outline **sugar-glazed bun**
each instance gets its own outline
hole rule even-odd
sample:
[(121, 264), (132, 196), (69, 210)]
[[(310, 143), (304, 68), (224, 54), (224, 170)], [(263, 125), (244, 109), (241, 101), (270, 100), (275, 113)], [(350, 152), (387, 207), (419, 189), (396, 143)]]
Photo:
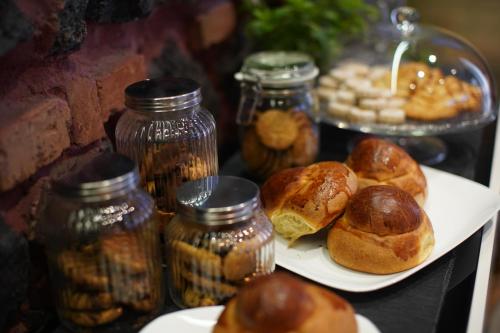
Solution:
[(319, 162), (306, 167), (286, 169), (273, 175), (266, 181), (261, 190), (264, 207), (277, 232), (291, 242), (304, 235), (313, 234), (328, 225), (336, 218), (342, 214), (349, 199), (356, 192), (357, 184), (355, 173), (344, 164), (337, 162)]
[(327, 244), (331, 258), (339, 264), (355, 270), (378, 274), (389, 274), (409, 269), (423, 262), (430, 254), (434, 245), (434, 236), (432, 226), (429, 219), (424, 210), (420, 207), (409, 193), (393, 186), (379, 185), (364, 188), (355, 195), (349, 203), (343, 216), (339, 219), (328, 233)]
[(414, 160), (400, 147), (388, 141), (376, 138), (369, 138), (363, 140), (357, 144), (347, 159), (346, 163), (356, 174), (358, 178), (358, 185), (360, 189), (373, 185), (392, 185), (400, 188), (410, 193), (422, 207), (427, 196), (427, 186), (426, 179), (418, 163)]
[(352, 307), (348, 302), (332, 292), (312, 284), (307, 283), (286, 273), (280, 272), (265, 276), (258, 277), (240, 290), (235, 298), (231, 299), (220, 316), (213, 332), (218, 333), (301, 333), (353, 333), (358, 331)]

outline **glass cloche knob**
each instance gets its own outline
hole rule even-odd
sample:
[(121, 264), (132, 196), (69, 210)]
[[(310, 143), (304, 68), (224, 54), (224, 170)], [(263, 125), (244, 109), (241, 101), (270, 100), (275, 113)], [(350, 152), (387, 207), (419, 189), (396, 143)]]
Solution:
[(415, 8), (404, 6), (393, 9), (391, 13), (391, 20), (394, 25), (404, 34), (410, 34), (414, 29), (416, 24), (419, 20), (420, 17), (418, 12)]

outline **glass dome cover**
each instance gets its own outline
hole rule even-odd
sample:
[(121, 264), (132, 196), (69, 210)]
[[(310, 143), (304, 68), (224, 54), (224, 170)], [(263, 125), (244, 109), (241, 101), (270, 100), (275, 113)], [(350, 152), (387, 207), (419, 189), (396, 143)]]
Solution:
[(347, 50), (343, 60), (326, 75), (320, 78), (318, 92), (321, 98), (327, 105), (324, 120), (339, 127), (379, 134), (420, 136), (455, 132), (482, 126), (495, 119), (498, 106), (496, 87), (487, 63), (475, 48), (465, 40), (453, 33), (443, 29), (417, 23), (419, 16), (415, 9), (408, 7), (398, 7), (391, 14), (392, 23), (379, 30), (376, 43), (364, 52), (351, 52)]

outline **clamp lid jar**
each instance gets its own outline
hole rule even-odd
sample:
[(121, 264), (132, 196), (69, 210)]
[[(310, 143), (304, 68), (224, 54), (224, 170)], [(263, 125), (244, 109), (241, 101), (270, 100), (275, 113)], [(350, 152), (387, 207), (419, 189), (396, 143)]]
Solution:
[(275, 172), (290, 167), (307, 165), (313, 162), (316, 158), (319, 146), (318, 119), (318, 106), (312, 92), (314, 80), (318, 74), (318, 69), (309, 55), (296, 52), (272, 51), (251, 54), (245, 61), (241, 71), (235, 74), (235, 78), (240, 81), (241, 93), (239, 106), (236, 121), (239, 126), (240, 133), (242, 157), (250, 173), (259, 180), (264, 179)]
[(274, 269), (274, 237), (272, 225), (262, 210), (259, 197), (259, 190), (256, 184), (242, 178), (226, 176), (213, 176), (183, 184), (177, 191), (178, 214), (167, 227), (165, 237), (170, 294), (175, 302), (181, 307), (192, 307), (219, 304), (225, 301), (235, 294), (238, 287), (256, 276), (271, 273)]
[(301, 85), (312, 82), (315, 79), (319, 72), (311, 57), (305, 54), (297, 52), (275, 51), (266, 51), (255, 53), (246, 58), (242, 67), (241, 71), (235, 74), (235, 78), (240, 82), (245, 81), (258, 83), (264, 87), (284, 88)]

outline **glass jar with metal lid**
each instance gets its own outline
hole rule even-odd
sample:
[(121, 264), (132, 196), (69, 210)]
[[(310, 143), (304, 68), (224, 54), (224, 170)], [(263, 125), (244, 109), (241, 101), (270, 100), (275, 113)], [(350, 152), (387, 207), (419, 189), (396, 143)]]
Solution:
[(175, 190), (183, 182), (217, 174), (218, 168), (215, 120), (211, 114), (200, 105), (202, 98), (199, 85), (194, 81), (182, 78), (165, 78), (141, 81), (128, 86), (125, 91), (126, 98), (125, 103), (129, 110), (120, 119), (116, 128), (116, 143), (118, 152), (130, 157), (138, 163), (142, 186), (154, 198), (161, 217), (162, 224), (169, 221), (174, 214), (175, 208)]
[(318, 106), (312, 92), (314, 80), (318, 74), (318, 70), (310, 56), (301, 53), (269, 51), (250, 55), (245, 61), (241, 71), (235, 74), (235, 78), (240, 81), (241, 91), (240, 102), (236, 121), (240, 128), (242, 157), (250, 173), (258, 179), (264, 179), (276, 171), (290, 167), (308, 165), (316, 159), (319, 147), (318, 118)]
[(99, 156), (74, 173), (61, 179), (52, 181), (51, 188), (42, 201), (38, 234), (47, 252), (51, 282), (56, 306), (62, 323), (74, 331), (106, 332), (111, 331), (136, 331), (161, 309), (164, 297), (158, 229), (153, 198), (138, 187), (139, 177), (135, 162), (123, 156), (109, 153)]
[(167, 250), (168, 284), (170, 293), (175, 303), (182, 307), (192, 307), (219, 304), (225, 301), (236, 293), (237, 288), (254, 277), (274, 271), (274, 237), (272, 225), (261, 208), (258, 186), (252, 182), (242, 178), (227, 176), (213, 176), (183, 184), (177, 191), (178, 214), (167, 226), (165, 236)]

